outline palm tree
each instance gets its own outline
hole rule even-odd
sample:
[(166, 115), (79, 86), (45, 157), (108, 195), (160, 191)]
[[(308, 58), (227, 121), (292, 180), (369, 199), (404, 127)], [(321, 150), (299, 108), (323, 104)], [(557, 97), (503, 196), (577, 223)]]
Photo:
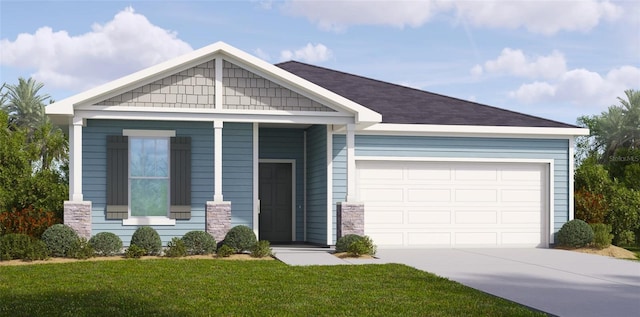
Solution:
[(30, 136), (38, 127), (49, 121), (44, 110), (46, 100), (50, 98), (48, 94), (39, 94), (40, 89), (45, 85), (38, 82), (31, 78), (27, 80), (23, 78), (18, 78), (18, 85), (6, 85), (7, 92), (5, 97), (8, 103), (2, 104), (2, 108), (9, 116), (10, 124), (16, 127), (26, 128)]

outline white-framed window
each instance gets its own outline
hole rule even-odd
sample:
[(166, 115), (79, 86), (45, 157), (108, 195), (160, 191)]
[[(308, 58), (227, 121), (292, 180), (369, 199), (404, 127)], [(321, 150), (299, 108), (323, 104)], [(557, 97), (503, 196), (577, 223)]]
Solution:
[(129, 172), (128, 179), (128, 209), (129, 217), (123, 220), (123, 225), (175, 225), (175, 219), (169, 219), (170, 197), (170, 137), (175, 136), (175, 131), (167, 130), (124, 130), (123, 135), (128, 137), (129, 142), (128, 147), (128, 168)]

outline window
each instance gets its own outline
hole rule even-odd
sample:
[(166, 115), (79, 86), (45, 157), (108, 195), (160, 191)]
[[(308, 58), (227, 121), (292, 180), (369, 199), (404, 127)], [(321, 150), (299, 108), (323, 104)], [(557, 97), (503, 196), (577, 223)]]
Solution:
[(135, 217), (163, 216), (167, 217), (169, 213), (169, 138), (135, 137), (129, 138), (129, 162), (129, 182), (130, 216)]
[(122, 135), (113, 135), (107, 136), (106, 163), (106, 196), (107, 200), (106, 209), (106, 219), (110, 220), (121, 219), (124, 225), (174, 225), (176, 219), (187, 220), (191, 218), (191, 138), (187, 136), (175, 136), (175, 131), (169, 130), (130, 130), (124, 129)]

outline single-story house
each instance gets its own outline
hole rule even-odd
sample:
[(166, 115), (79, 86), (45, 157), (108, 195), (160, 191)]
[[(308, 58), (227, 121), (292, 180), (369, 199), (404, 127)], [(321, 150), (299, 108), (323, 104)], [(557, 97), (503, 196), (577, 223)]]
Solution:
[(70, 149), (70, 196), (64, 203), (64, 222), (86, 237), (105, 231), (116, 233), (127, 246), (134, 231), (144, 224), (156, 229), (165, 243), (192, 230), (205, 230), (220, 241), (231, 227), (244, 224), (252, 228), (260, 239), (278, 243), (307, 243), (332, 246), (340, 236), (349, 233), (368, 234), (379, 247), (510, 247), (514, 246), (545, 247), (554, 242), (554, 233), (573, 216), (574, 137), (588, 134), (588, 129), (294, 61), (274, 65), (224, 43), (219, 42), (46, 106), (46, 113), (57, 124), (68, 128)]

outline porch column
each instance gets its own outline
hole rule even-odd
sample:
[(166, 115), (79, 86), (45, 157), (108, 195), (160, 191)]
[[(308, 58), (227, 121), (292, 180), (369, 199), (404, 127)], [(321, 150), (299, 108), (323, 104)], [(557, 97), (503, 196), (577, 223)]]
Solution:
[(82, 138), (83, 118), (77, 116), (72, 118), (72, 123), (69, 128), (69, 140), (70, 138), (69, 146), (69, 176), (70, 181), (69, 188), (69, 201), (83, 201), (82, 178)]
[(91, 211), (92, 205), (90, 201), (83, 201), (82, 176), (82, 129), (84, 125), (84, 121), (82, 117), (74, 116), (69, 127), (69, 183), (69, 201), (64, 202), (63, 220), (65, 225), (67, 225), (76, 231), (78, 235), (87, 239), (91, 238)]
[(347, 193), (345, 202), (338, 202), (336, 207), (337, 219), (337, 238), (350, 234), (364, 235), (364, 203), (356, 201), (356, 190), (355, 186), (356, 174), (355, 151), (355, 124), (346, 124), (346, 140), (347, 180)]
[(355, 124), (347, 124), (346, 129), (346, 144), (347, 150), (346, 154), (347, 164), (347, 189), (346, 202), (353, 202), (355, 199), (355, 181), (356, 175), (355, 152)]
[(214, 124), (214, 202), (223, 202), (222, 187), (222, 183), (223, 179), (222, 174), (223, 170), (222, 165), (222, 153), (223, 149), (222, 142), (223, 142), (222, 137), (223, 121), (214, 121), (213, 126)]
[(223, 127), (223, 121), (213, 121), (214, 133), (214, 192), (213, 201), (206, 201), (206, 231), (214, 237), (217, 242), (221, 242), (231, 227), (231, 202), (225, 202), (222, 195), (223, 177), (222, 159), (223, 143), (222, 131)]

